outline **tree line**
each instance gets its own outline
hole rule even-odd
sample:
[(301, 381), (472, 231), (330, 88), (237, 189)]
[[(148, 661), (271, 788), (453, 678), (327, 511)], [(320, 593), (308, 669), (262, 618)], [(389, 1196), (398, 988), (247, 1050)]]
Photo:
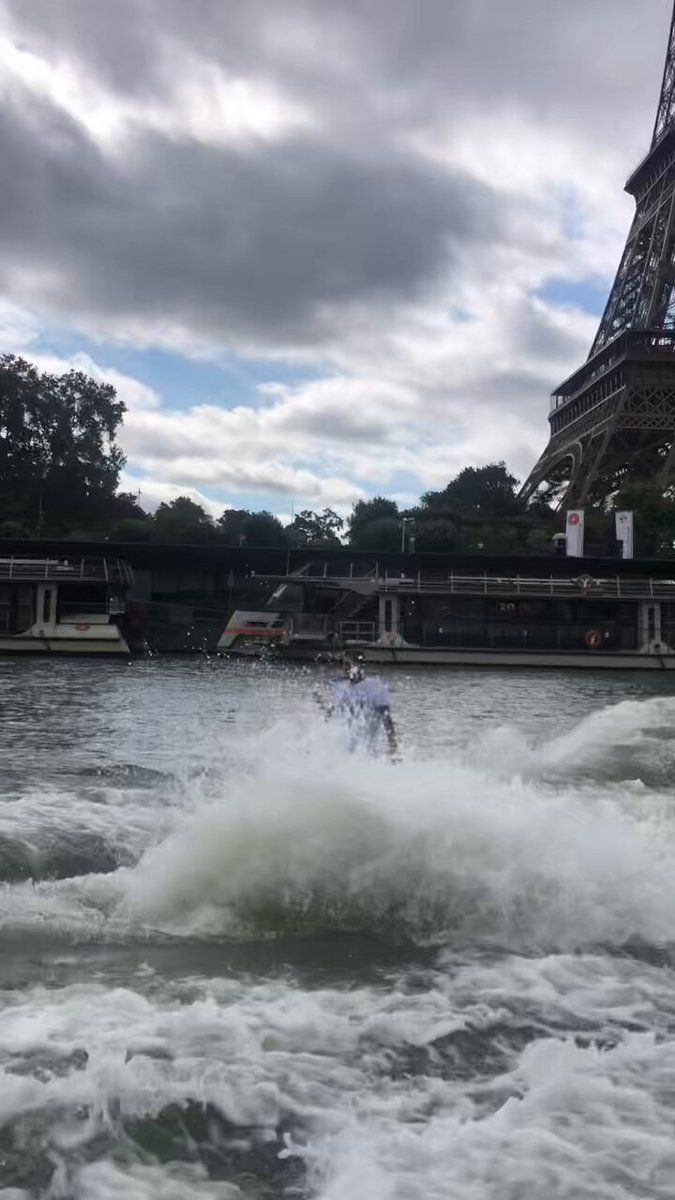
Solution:
[[(272, 512), (228, 509), (215, 519), (187, 495), (159, 505), (153, 515), (144, 511), (135, 495), (117, 490), (125, 458), (115, 439), (126, 408), (111, 385), (97, 382), (79, 370), (57, 375), (42, 372), (21, 357), (8, 354), (0, 357), (0, 538), (54, 538), (262, 546), (333, 546), (344, 544), (360, 550), (395, 550), (444, 551), (460, 550), (508, 553), (542, 553), (550, 549), (553, 534), (561, 528), (561, 517), (540, 497), (526, 503), (518, 495), (518, 482), (502, 461), (478, 468), (466, 467), (441, 490), (424, 492), (416, 505), (405, 509), (384, 495), (356, 502), (346, 520), (331, 509), (299, 511), (286, 526)], [(617, 492), (613, 505), (635, 511), (637, 554), (672, 554), (675, 543), (675, 489), (655, 480), (625, 480)], [(608, 512), (587, 511), (588, 537), (606, 538), (611, 522)]]

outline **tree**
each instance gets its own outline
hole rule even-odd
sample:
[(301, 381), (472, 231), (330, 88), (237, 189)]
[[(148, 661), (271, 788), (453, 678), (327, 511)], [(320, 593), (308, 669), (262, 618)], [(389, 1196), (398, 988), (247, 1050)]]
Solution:
[[(396, 521), (398, 528), (399, 510), (396, 502), (381, 496), (377, 496), (367, 501), (361, 500), (357, 501), (348, 520), (348, 532), (349, 544), (355, 548), (371, 549), (372, 538), (365, 534), (366, 527), (384, 518)], [(368, 545), (364, 544), (364, 534)]]
[(155, 531), (160, 540), (187, 542), (203, 542), (212, 538), (214, 531), (213, 521), (200, 504), (185, 496), (180, 496), (170, 502), (162, 502), (157, 508), (154, 518)]
[(140, 542), (147, 543), (162, 539), (162, 532), (153, 519), (146, 514), (145, 519), (123, 518), (112, 523), (110, 527), (110, 539), (122, 542)]
[(218, 531), (226, 544), (232, 546), (245, 545), (261, 547), (284, 545), (286, 541), (283, 526), (277, 517), (265, 510), (254, 512), (244, 509), (229, 509), (224, 512), (217, 522)]
[(657, 479), (628, 481), (623, 484), (614, 499), (615, 510), (630, 510), (634, 512), (635, 535), (635, 549), (638, 557), (672, 554), (675, 543), (675, 487)]
[(416, 551), (436, 551), (440, 552), (456, 549), (462, 544), (460, 532), (456, 523), (450, 517), (440, 514), (424, 514), (411, 522), (410, 529), (414, 533)]
[(509, 473), (503, 461), (478, 468), (466, 467), (440, 492), (427, 492), (420, 499), (423, 508), (487, 516), (504, 517), (525, 512), (525, 503), (516, 495), (517, 479)]
[(291, 524), (287, 526), (285, 531), (290, 544), (294, 545), (324, 543), (339, 544), (339, 535), (344, 525), (344, 520), (330, 508), (326, 507), (319, 513), (309, 510), (304, 510), (297, 514)]
[(464, 468), (442, 491), (431, 491), (422, 495), (420, 505), (412, 513), (417, 548), (421, 550), (449, 550), (460, 547), (472, 551), (495, 553), (541, 552), (542, 546), (549, 544), (556, 525), (556, 514), (539, 497), (528, 506), (517, 494), (517, 480), (507, 469), (504, 462), (478, 468)]
[(400, 520), (392, 517), (382, 516), (359, 528), (351, 544), (355, 549), (367, 551), (399, 551), (401, 543), (401, 525)]
[(110, 517), (117, 520), (127, 520), (150, 521), (148, 513), (140, 506), (137, 496), (132, 493), (124, 492), (120, 492), (110, 499)]
[(84, 521), (97, 524), (116, 489), (125, 458), (114, 439), (125, 409), (112, 386), (98, 383), (78, 370), (59, 375), (40, 373), (35, 366), (23, 359), (7, 353), (0, 358), (0, 519), (19, 522), (40, 534), (59, 534)]
[(247, 545), (261, 547), (285, 545), (286, 541), (282, 523), (276, 516), (266, 510), (249, 513), (247, 520), (244, 523), (243, 530)]

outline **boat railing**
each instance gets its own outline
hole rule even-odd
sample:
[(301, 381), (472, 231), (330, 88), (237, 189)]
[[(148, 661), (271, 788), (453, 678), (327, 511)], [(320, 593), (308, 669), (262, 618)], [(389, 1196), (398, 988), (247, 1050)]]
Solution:
[(287, 620), (288, 635), (298, 637), (325, 636), (328, 630), (328, 615), (320, 614), (292, 613)]
[(370, 621), (342, 621), (339, 625), (339, 629), (340, 637), (343, 642), (355, 641), (360, 642), (374, 642), (376, 635), (376, 627), (374, 622)]
[(133, 571), (129, 564), (118, 558), (91, 557), (61, 558), (49, 557), (43, 558), (12, 557), (0, 559), (0, 580), (67, 582), (75, 581), (108, 583), (130, 588), (133, 582)]
[(588, 575), (566, 578), (552, 576), (545, 578), (492, 576), (487, 574), (470, 576), (451, 573), (446, 578), (425, 578), (419, 573), (413, 576), (384, 576), (380, 581), (380, 588), (386, 592), (434, 594), (543, 597), (547, 596), (628, 599), (675, 599), (675, 580), (659, 580), (615, 575), (603, 578), (595, 578)]
[[(357, 591), (364, 595), (374, 594), (378, 591), (435, 595), (474, 595), (550, 597), (577, 597), (627, 599), (675, 599), (675, 579), (661, 579), (615, 574), (599, 577), (583, 573), (576, 576), (551, 577), (509, 576), (484, 573), (472, 575), (454, 572), (443, 575), (423, 572), (394, 574), (380, 571), (379, 566), (362, 572), (354, 569), (354, 564), (348, 563), (349, 570), (341, 569), (331, 574), (331, 563), (325, 562), (313, 565), (312, 572), (304, 575), (304, 582), (320, 586), (324, 585), (348, 593)], [(271, 577), (288, 582), (290, 577)]]

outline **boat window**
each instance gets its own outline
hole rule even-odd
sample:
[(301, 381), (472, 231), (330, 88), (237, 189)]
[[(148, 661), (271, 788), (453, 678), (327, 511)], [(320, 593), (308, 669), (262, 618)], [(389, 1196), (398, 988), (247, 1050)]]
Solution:
[(384, 607), (384, 622), (385, 632), (390, 632), (392, 629), (392, 600), (386, 599)]
[(13, 634), (25, 632), (33, 623), (34, 589), (32, 585), (20, 585), (12, 584), (0, 584), (0, 634)]
[(51, 588), (45, 588), (43, 594), (42, 611), (42, 615), (41, 619), (43, 623), (48, 623), (50, 618), (52, 590)]
[(656, 623), (655, 610), (654, 606), (649, 606), (648, 611), (648, 640), (654, 640), (656, 631)]

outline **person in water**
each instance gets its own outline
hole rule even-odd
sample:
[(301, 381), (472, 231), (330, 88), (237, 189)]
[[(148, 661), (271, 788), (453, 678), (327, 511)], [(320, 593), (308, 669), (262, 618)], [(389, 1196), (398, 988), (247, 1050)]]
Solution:
[(374, 751), (379, 730), (384, 728), (389, 752), (393, 758), (397, 750), (396, 732), (391, 714), (389, 690), (381, 679), (366, 677), (362, 661), (345, 658), (343, 662), (343, 680), (334, 683), (334, 700), (332, 705), (322, 705), (327, 718), (339, 716), (348, 724), (351, 746), (363, 745)]

